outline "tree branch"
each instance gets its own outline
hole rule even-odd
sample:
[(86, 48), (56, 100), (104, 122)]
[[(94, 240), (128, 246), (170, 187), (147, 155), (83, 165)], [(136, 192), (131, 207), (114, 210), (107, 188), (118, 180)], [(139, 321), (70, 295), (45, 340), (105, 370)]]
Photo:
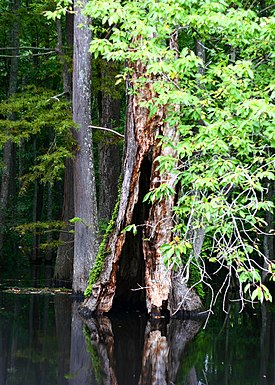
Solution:
[(103, 127), (96, 126), (92, 125), (89, 125), (88, 127), (97, 129), (110, 132), (119, 136), (120, 137), (124, 138), (124, 135), (123, 135), (112, 129)]

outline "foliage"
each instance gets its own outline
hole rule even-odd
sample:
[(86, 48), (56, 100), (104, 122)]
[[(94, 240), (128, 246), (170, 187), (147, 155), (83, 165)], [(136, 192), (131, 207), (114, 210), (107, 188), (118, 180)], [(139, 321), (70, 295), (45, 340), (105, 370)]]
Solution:
[[(144, 77), (139, 77), (133, 92), (137, 92), (150, 81), (156, 93), (152, 100), (144, 101), (143, 106), (149, 110), (152, 117), (160, 106), (167, 106), (166, 124), (179, 132), (180, 140), (174, 144), (166, 137), (158, 136), (159, 143), (165, 147), (171, 147), (175, 152), (175, 157), (161, 156), (157, 160), (160, 173), (172, 173), (177, 176), (174, 189), (164, 184), (146, 194), (145, 199), (152, 203), (177, 192), (178, 199), (174, 209), (174, 240), (169, 244), (163, 245), (164, 261), (174, 267), (188, 260), (187, 267), (193, 263), (200, 268), (201, 280), (214, 291), (206, 268), (211, 262), (215, 268), (214, 275), (223, 270), (226, 278), (219, 290), (213, 296), (212, 305), (220, 292), (226, 293), (237, 283), (240, 301), (271, 300), (271, 295), (262, 281), (262, 271), (266, 271), (274, 280), (274, 265), (261, 250), (262, 239), (266, 234), (265, 212), (273, 210), (275, 203), (266, 199), (267, 188), (274, 180), (275, 115), (274, 98), (275, 19), (273, 7), (269, 7), (269, 13), (262, 11), (257, 3), (253, 9), (239, 1), (202, 1), (149, 0), (142, 2), (103, 1), (89, 1), (86, 11), (95, 21), (91, 51), (95, 58), (102, 55), (103, 59), (128, 63), (121, 79), (131, 79), (135, 63), (143, 63), (148, 71)], [(194, 48), (199, 40), (207, 60), (203, 61)], [(171, 49), (169, 42), (178, 36), (179, 47)], [(197, 251), (198, 233), (203, 241), (201, 248)], [(189, 267), (184, 272), (183, 279), (189, 279)]]
[[(38, 179), (44, 183), (49, 183), (53, 184), (54, 181), (62, 179), (65, 158), (72, 157), (72, 149), (73, 139), (71, 133), (71, 128), (73, 124), (71, 117), (71, 108), (69, 103), (65, 100), (59, 99), (55, 96), (53, 91), (46, 90), (33, 87), (28, 87), (21, 93), (16, 94), (5, 100), (0, 103), (0, 113), (2, 117), (0, 120), (0, 147), (7, 141), (12, 141), (19, 145), (24, 141), (25, 143), (31, 140), (38, 135), (48, 141), (49, 133), (53, 132), (51, 141), (46, 143), (42, 154), (37, 154), (34, 164), (22, 178), (23, 182), (23, 191), (28, 184)], [(12, 113), (15, 119), (9, 119)]]
[(45, 15), (47, 19), (51, 19), (56, 20), (54, 19), (59, 19), (63, 16), (68, 12), (72, 12), (73, 5), (73, 1), (71, 0), (54, 0), (55, 4), (55, 6), (53, 10), (51, 11), (48, 10), (44, 12), (44, 16)]

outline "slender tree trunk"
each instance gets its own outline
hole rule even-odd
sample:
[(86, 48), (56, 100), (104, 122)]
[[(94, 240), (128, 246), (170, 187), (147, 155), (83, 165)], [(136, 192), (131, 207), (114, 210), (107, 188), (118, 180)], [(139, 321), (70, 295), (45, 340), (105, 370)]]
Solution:
[[(120, 161), (119, 146), (117, 138), (105, 132), (103, 138), (99, 143), (98, 147), (99, 167), (99, 220), (104, 221), (110, 221), (117, 197), (118, 180), (120, 173)], [(101, 100), (101, 115), (100, 124), (102, 127), (113, 128), (118, 127), (120, 118), (120, 106), (121, 102), (105, 91), (104, 82), (107, 77), (106, 68), (102, 68), (101, 73), (103, 88)], [(110, 82), (113, 79), (109, 79)]]
[[(69, 225), (60, 233), (59, 239), (60, 245), (58, 248), (54, 276), (56, 281), (72, 281), (73, 273), (74, 238), (74, 235), (70, 231), (72, 228), (68, 221), (74, 217), (74, 188), (73, 167), (73, 163), (72, 159), (65, 159), (64, 187), (62, 217), (61, 219)], [(65, 57), (64, 47), (63, 47), (60, 21), (57, 21), (58, 49), (62, 66), (63, 89), (68, 101), (71, 100), (72, 94), (72, 78), (68, 61), (69, 54), (73, 46), (73, 14), (66, 14), (66, 36), (67, 54)]]
[[(47, 221), (51, 222), (53, 218), (53, 199), (52, 188), (50, 184), (48, 184), (47, 187)], [(53, 255), (53, 250), (51, 246), (49, 246), (46, 251), (45, 260), (46, 263), (51, 263)], [(52, 243), (53, 239), (52, 231), (47, 234), (47, 244), (49, 245)]]
[[(271, 208), (271, 210), (266, 212), (265, 217), (266, 223), (266, 227), (263, 242), (263, 250), (265, 257), (264, 265), (264, 269), (262, 275), (263, 282), (264, 281), (265, 281), (268, 275), (268, 265), (270, 260), (274, 259), (275, 252), (275, 248), (274, 227), (274, 212)], [(267, 194), (266, 199), (271, 202), (274, 198), (275, 188), (275, 182), (273, 181), (268, 181), (267, 184), (266, 188), (267, 190)]]
[[(9, 141), (4, 144), (3, 155), (3, 170), (1, 187), (0, 194), (0, 256), (2, 252), (4, 237), (4, 228), (6, 215), (10, 198), (10, 194), (13, 192), (15, 194), (14, 166), (15, 164), (14, 160), (15, 156), (15, 144)], [(14, 21), (12, 25), (11, 34), (11, 45), (15, 49), (11, 51), (13, 57), (11, 58), (10, 65), (9, 84), (8, 95), (10, 96), (17, 92), (18, 71), (19, 33), (18, 10), (20, 6), (20, 0), (14, 0), (11, 10), (14, 14)], [(10, 118), (12, 121), (15, 117), (11, 114)]]
[[(172, 271), (164, 265), (160, 247), (172, 240), (172, 220), (175, 195), (156, 202), (151, 206), (143, 203), (144, 196), (148, 191), (165, 183), (172, 187), (175, 183), (174, 175), (169, 173), (162, 174), (158, 171), (156, 157), (163, 155), (174, 156), (174, 150), (170, 147), (163, 148), (158, 141), (158, 134), (169, 138), (172, 143), (177, 143), (178, 139), (177, 128), (168, 126), (164, 121), (167, 113), (166, 107), (160, 107), (154, 116), (150, 116), (148, 108), (142, 107), (142, 102), (153, 100), (157, 96), (152, 87), (152, 79), (146, 73), (146, 67), (140, 62), (133, 64), (132, 87), (137, 86), (139, 78), (147, 77), (148, 82), (143, 84), (129, 96), (128, 103), (124, 167), (124, 176), (119, 209), (114, 231), (105, 250), (106, 254), (104, 267), (98, 280), (93, 285), (92, 295), (85, 302), (82, 309), (82, 314), (87, 316), (91, 312), (107, 312), (115, 305), (128, 305), (132, 307), (146, 307), (148, 312), (157, 317), (169, 311), (174, 312), (181, 301), (181, 307), (187, 310), (195, 310), (201, 306), (201, 302), (195, 293), (187, 288), (187, 284), (178, 280), (174, 289), (174, 280), (172, 280)], [(136, 237), (121, 231), (132, 223), (139, 225)]]
[[(92, 146), (92, 133), (90, 128), (88, 127), (91, 121), (91, 58), (89, 53), (89, 49), (91, 40), (91, 31), (89, 27), (90, 20), (82, 14), (82, 9), (87, 5), (87, 0), (81, 2), (81, 8), (76, 1), (74, 9), (75, 13), (74, 26), (74, 50), (73, 73), (73, 119), (78, 127), (74, 131), (75, 138), (78, 145), (74, 161), (74, 194), (75, 216), (81, 219), (75, 225), (73, 288), (74, 292), (82, 292), (85, 290), (90, 270), (95, 260), (98, 248), (97, 206)], [(79, 28), (82, 24), (86, 28)]]

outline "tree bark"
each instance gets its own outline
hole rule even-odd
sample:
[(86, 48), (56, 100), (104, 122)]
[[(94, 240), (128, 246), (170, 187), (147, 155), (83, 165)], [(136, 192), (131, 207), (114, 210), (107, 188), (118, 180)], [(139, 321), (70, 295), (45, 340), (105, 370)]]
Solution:
[(81, 219), (75, 226), (73, 288), (74, 292), (78, 292), (82, 293), (85, 290), (90, 270), (94, 262), (97, 252), (98, 244), (97, 208), (94, 169), (92, 146), (92, 133), (90, 128), (88, 127), (91, 121), (91, 58), (89, 53), (89, 49), (91, 40), (91, 31), (89, 27), (90, 20), (82, 14), (82, 9), (87, 5), (87, 0), (81, 2), (81, 8), (76, 1), (74, 9), (75, 14), (74, 25), (74, 48), (73, 71), (73, 119), (77, 126), (74, 131), (74, 135), (78, 146), (75, 156), (74, 163), (74, 194), (75, 216)]

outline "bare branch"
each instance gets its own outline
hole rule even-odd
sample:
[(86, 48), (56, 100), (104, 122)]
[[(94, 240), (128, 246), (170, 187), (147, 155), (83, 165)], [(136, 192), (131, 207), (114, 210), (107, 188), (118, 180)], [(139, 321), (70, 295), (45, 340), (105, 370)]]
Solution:
[(110, 132), (120, 137), (124, 138), (124, 135), (123, 135), (116, 131), (112, 129), (104, 127), (97, 126), (91, 125), (88, 126), (88, 127), (97, 129), (105, 131)]

